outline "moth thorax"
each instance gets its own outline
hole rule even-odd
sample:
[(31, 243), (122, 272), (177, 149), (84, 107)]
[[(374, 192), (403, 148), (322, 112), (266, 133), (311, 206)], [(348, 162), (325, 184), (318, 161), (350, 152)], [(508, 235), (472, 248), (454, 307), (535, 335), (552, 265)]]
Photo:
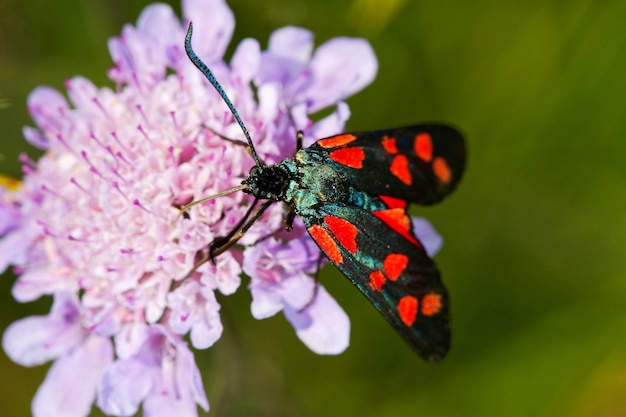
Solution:
[(243, 183), (250, 187), (243, 192), (251, 194), (260, 199), (264, 199), (278, 201), (283, 201), (288, 187), (291, 180), (289, 173), (283, 166), (278, 164), (270, 166), (254, 166)]

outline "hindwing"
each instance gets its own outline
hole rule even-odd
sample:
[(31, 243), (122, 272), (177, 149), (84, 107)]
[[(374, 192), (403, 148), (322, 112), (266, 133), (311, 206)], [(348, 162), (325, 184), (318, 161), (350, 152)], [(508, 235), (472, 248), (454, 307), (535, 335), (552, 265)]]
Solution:
[(466, 149), (462, 135), (452, 127), (440, 124), (426, 124), (407, 127), (355, 133), (346, 133), (319, 140), (306, 150), (308, 152), (322, 155), (325, 161), (337, 171), (344, 172), (347, 180), (355, 189), (375, 195), (387, 196), (424, 205), (437, 203), (456, 188), (465, 168)]
[(356, 287), (367, 297), (413, 349), (427, 361), (438, 362), (444, 358), (450, 346), (450, 333), (448, 319), (448, 294), (441, 281), (439, 271), (413, 233), (410, 218), (403, 208), (393, 208), (371, 211), (358, 206), (350, 206), (339, 202), (320, 206), (315, 216), (302, 216), (307, 229), (314, 240), (334, 265), (349, 278)]

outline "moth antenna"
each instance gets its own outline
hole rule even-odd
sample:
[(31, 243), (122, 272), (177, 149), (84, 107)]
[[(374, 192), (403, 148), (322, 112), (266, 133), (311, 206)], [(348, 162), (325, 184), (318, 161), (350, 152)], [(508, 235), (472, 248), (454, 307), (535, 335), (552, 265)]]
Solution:
[(257, 166), (262, 166), (266, 165), (259, 159), (248, 131), (237, 111), (235, 107), (216, 78), (215, 76), (205, 63), (196, 55), (191, 45), (191, 40), (193, 29), (192, 23), (190, 20), (185, 40), (185, 50), (189, 58), (192, 62), (204, 75), (217, 91), (227, 105), (241, 128), (245, 136), (251, 151), (252, 156), (254, 159)]
[(180, 210), (179, 217), (185, 212), (192, 207), (205, 202), (239, 191), (244, 190), (248, 188), (248, 184), (242, 184), (238, 186), (231, 188), (210, 196), (202, 198), (198, 200), (192, 202), (184, 206), (179, 209)]

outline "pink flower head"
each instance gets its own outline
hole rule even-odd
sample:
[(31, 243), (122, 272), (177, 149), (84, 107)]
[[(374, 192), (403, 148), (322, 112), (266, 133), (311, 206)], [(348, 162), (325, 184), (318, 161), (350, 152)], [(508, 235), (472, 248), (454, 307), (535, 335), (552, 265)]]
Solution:
[[(141, 405), (147, 416), (195, 416), (198, 405), (208, 411), (208, 404), (192, 353), (184, 339), (187, 334), (194, 348), (207, 349), (221, 337), (222, 327), (215, 291), (228, 295), (238, 290), (243, 270), (251, 277), (252, 315), (264, 319), (282, 310), (303, 343), (319, 354), (336, 354), (348, 346), (349, 320), (333, 298), (310, 277), (319, 266), (320, 253), (299, 222), (287, 236), (281, 231), (284, 211), (279, 203), (270, 207), (233, 249), (220, 254), (214, 262), (199, 263), (213, 239), (227, 234), (243, 216), (253, 200), (243, 193), (234, 193), (192, 208), (181, 217), (179, 208), (189, 202), (240, 184), (254, 163), (244, 148), (223, 138), (244, 139), (241, 131), (219, 95), (187, 58), (183, 48), (186, 26), (167, 5), (155, 4), (142, 11), (136, 26), (126, 25), (120, 37), (109, 40), (109, 48), (116, 66), (108, 72), (117, 89), (98, 88), (85, 78), (75, 77), (66, 82), (68, 99), (50, 87), (38, 87), (29, 95), (28, 107), (37, 127), (24, 128), (25, 140), (47, 152), (36, 162), (24, 158), (24, 184), (17, 190), (0, 189), (0, 273), (12, 264), (19, 275), (12, 294), (21, 303), (52, 295), (54, 303), (48, 316), (26, 318), (11, 325), (3, 336), (4, 351), (16, 362), (28, 367), (55, 360), (33, 402), (34, 416), (86, 416), (95, 401), (105, 414), (133, 415)], [(261, 159), (271, 164), (294, 154), (296, 130), (304, 129), (306, 141), (341, 132), (350, 110), (343, 100), (370, 84), (377, 72), (377, 62), (370, 45), (362, 39), (336, 38), (313, 49), (313, 35), (304, 29), (289, 27), (274, 32), (265, 51), (251, 38), (241, 41), (229, 63), (223, 57), (234, 28), (234, 16), (223, 0), (183, 0), (183, 16), (195, 20), (194, 49), (218, 77), (251, 133)], [(333, 105), (334, 112), (314, 123), (308, 115)]]

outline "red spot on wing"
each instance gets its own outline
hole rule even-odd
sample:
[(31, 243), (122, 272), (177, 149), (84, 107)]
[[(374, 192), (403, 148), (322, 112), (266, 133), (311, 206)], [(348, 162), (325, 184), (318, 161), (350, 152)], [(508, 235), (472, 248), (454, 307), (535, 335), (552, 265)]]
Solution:
[(344, 148), (336, 150), (330, 153), (329, 156), (332, 160), (343, 165), (354, 168), (360, 169), (363, 165), (362, 163), (365, 157), (363, 149), (356, 147), (352, 148)]
[(379, 195), (379, 198), (390, 208), (400, 208), (405, 209), (408, 205), (407, 201), (403, 200), (402, 199), (389, 196)]
[(401, 208), (394, 208), (392, 209), (372, 212), (374, 215), (380, 219), (392, 229), (401, 235), (416, 246), (421, 247), (419, 243), (411, 233), (412, 227), (410, 219), (405, 210)]
[(379, 291), (381, 290), (386, 280), (386, 279), (383, 273), (379, 270), (375, 270), (370, 274), (369, 279), (369, 284), (372, 289)]
[(420, 133), (416, 135), (414, 143), (414, 148), (415, 152), (419, 158), (426, 162), (431, 162), (433, 155), (433, 147), (432, 140), (431, 136), (427, 133)]
[(349, 251), (353, 253), (357, 252), (356, 236), (358, 232), (357, 228), (347, 220), (338, 217), (330, 216), (324, 217), (324, 221), (328, 226), (331, 232), (339, 242), (343, 246)]
[(391, 281), (396, 281), (402, 273), (406, 267), (408, 263), (408, 256), (401, 254), (392, 254), (387, 255), (383, 263), (383, 268), (386, 275)]
[(446, 184), (450, 183), (452, 177), (452, 173), (450, 168), (445, 160), (441, 157), (436, 157), (433, 161), (432, 165), (434, 173), (437, 177), (442, 183)]
[(396, 154), (399, 152), (398, 151), (395, 138), (391, 138), (386, 135), (385, 135), (382, 140), (382, 145), (385, 150), (390, 154)]
[(341, 253), (335, 242), (328, 232), (320, 225), (313, 225), (307, 229), (313, 238), (323, 251), (329, 258), (332, 261), (336, 264), (340, 264), (344, 261)]
[(410, 171), (408, 167), (408, 158), (404, 155), (400, 154), (395, 156), (391, 164), (390, 168), (390, 172), (395, 176), (402, 182), (407, 185), (412, 185), (412, 176)]
[(416, 297), (410, 296), (406, 296), (401, 298), (397, 306), (397, 309), (401, 319), (406, 326), (412, 326), (417, 316), (418, 308), (418, 301)]
[(352, 142), (356, 140), (356, 136), (351, 134), (344, 134), (316, 141), (321, 147), (326, 148), (333, 148), (345, 145)]
[(422, 299), (421, 311), (423, 315), (427, 316), (431, 316), (437, 314), (441, 310), (442, 306), (441, 295), (434, 293), (430, 293), (425, 295)]

